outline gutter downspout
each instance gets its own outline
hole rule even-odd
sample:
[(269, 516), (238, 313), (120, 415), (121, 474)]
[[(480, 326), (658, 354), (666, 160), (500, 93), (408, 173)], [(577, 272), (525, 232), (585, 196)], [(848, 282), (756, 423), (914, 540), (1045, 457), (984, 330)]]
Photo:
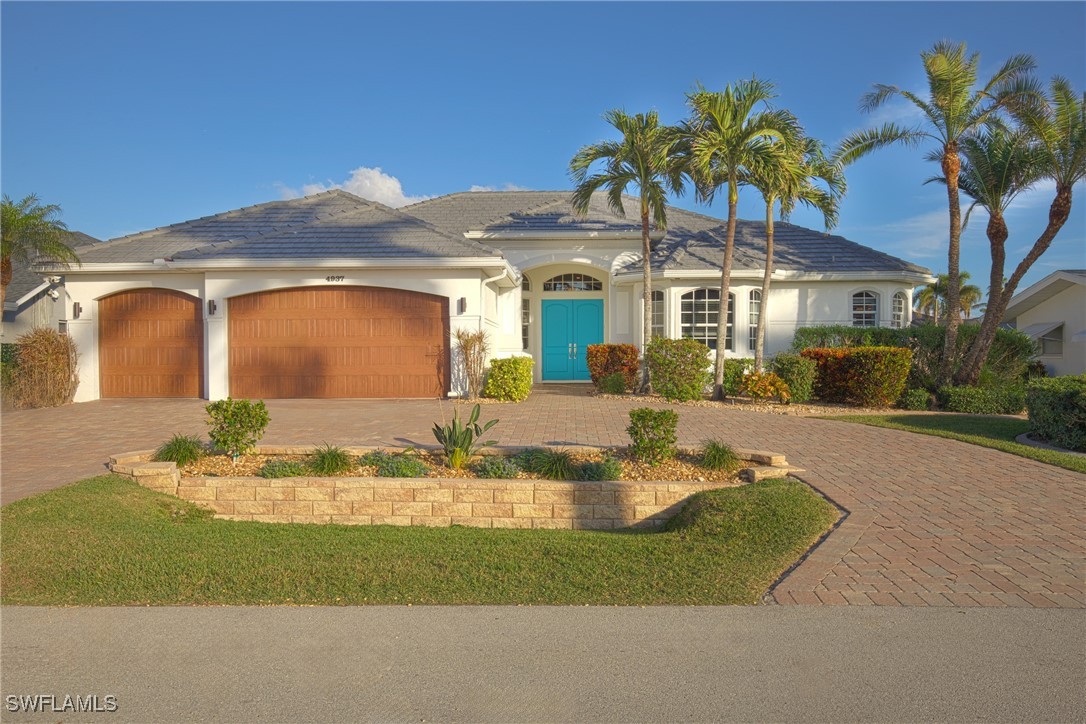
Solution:
[(479, 315), (480, 321), (479, 331), (484, 330), (484, 316), (485, 306), (484, 308), (486, 286), (491, 283), (495, 282), (507, 277), (509, 272), (508, 267), (505, 267), (500, 274), (483, 280), (480, 287), (480, 295), (479, 299), (480, 311)]

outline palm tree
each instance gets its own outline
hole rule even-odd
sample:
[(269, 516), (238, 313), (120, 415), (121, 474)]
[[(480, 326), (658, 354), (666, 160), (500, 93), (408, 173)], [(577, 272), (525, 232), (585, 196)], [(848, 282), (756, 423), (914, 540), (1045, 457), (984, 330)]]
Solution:
[(0, 308), (6, 300), (6, 290), (13, 276), (13, 262), (32, 263), (39, 261), (49, 261), (65, 266), (71, 263), (79, 263), (78, 255), (65, 243), (67, 227), (58, 219), (62, 211), (57, 204), (42, 205), (36, 194), (29, 195), (16, 203), (5, 194), (0, 203)]
[[(609, 208), (621, 217), (625, 216), (622, 196), (630, 185), (638, 188), (642, 243), (643, 283), (643, 343), (646, 347), (651, 339), (652, 308), (650, 216), (655, 227), (662, 230), (667, 226), (666, 204), (668, 191), (680, 195), (683, 191), (683, 170), (676, 157), (678, 136), (675, 127), (661, 125), (656, 111), (631, 116), (620, 110), (611, 110), (603, 116), (622, 136), (621, 140), (600, 142), (582, 147), (571, 160), (570, 171), (576, 186), (571, 199), (575, 214), (586, 215), (593, 195), (600, 188), (606, 188)], [(641, 391), (649, 390), (648, 364), (642, 366)], [(589, 176), (589, 169), (598, 161), (604, 161), (604, 171)]]
[(720, 303), (716, 350), (713, 399), (723, 399), (723, 381), (730, 280), (740, 184), (744, 184), (753, 166), (764, 164), (770, 165), (778, 151), (774, 148), (788, 137), (798, 137), (801, 131), (795, 117), (786, 111), (768, 108), (768, 103), (774, 96), (772, 83), (753, 79), (726, 86), (723, 92), (711, 92), (699, 87), (687, 96), (692, 115), (683, 126), (685, 150), (691, 177), (695, 179), (700, 200), (712, 203), (718, 188), (727, 187), (728, 213), (725, 245), (721, 270)]
[[(976, 131), (1010, 102), (1036, 95), (1036, 86), (1029, 74), (1036, 64), (1028, 54), (1011, 57), (980, 90), (975, 90), (979, 54), (966, 55), (966, 44), (941, 41), (921, 54), (928, 84), (928, 98), (890, 85), (877, 84), (861, 101), (861, 108), (866, 111), (877, 109), (893, 97), (903, 97), (920, 110), (926, 122), (924, 126), (908, 128), (892, 123), (852, 134), (843, 141), (838, 153), (842, 163), (850, 163), (877, 149), (898, 143), (914, 146), (926, 140), (935, 142), (943, 176), (946, 180), (949, 216), (948, 271), (947, 303), (956, 310), (959, 306), (959, 269), (961, 222), (959, 195), (959, 145), (962, 138)], [(960, 321), (955, 313), (948, 317), (940, 375), (943, 382), (950, 379), (955, 356), (957, 332)]]
[[(790, 139), (777, 147), (780, 151), (772, 163), (754, 165), (747, 175), (748, 183), (761, 192), (766, 206), (766, 263), (761, 290), (760, 305), (756, 331), (755, 368), (762, 371), (764, 359), (764, 348), (774, 251), (774, 206), (779, 200), (781, 208), (781, 218), (786, 221), (797, 204), (802, 204), (822, 212), (826, 229), (831, 229), (836, 225), (839, 201), (846, 191), (846, 183), (840, 164), (826, 157), (824, 146), (814, 138)], [(816, 185), (814, 181), (821, 181), (825, 187)]]
[[(1056, 77), (1051, 80), (1048, 97), (1034, 97), (1013, 105), (1012, 113), (1031, 142), (1026, 158), (1020, 162), (1029, 170), (1019, 172), (1032, 178), (1018, 182), (1023, 185), (1041, 180), (1050, 180), (1056, 183), (1055, 195), (1051, 203), (1047, 225), (1007, 280), (1003, 284), (1004, 245), (1008, 234), (1005, 224), (993, 240), (991, 232), (988, 237), (992, 243), (992, 285), (980, 332), (963, 361), (955, 380), (959, 384), (974, 384), (978, 379), (1008, 305), (1024, 275), (1049, 247), (1069, 217), (1072, 204), (1072, 191), (1075, 184), (1086, 178), (1086, 93), (1076, 94), (1067, 79)], [(995, 194), (989, 192), (983, 202), (975, 196), (978, 205), (984, 206), (992, 217), (994, 206), (1002, 222), (1001, 207)], [(983, 156), (978, 148), (977, 158), (982, 163)], [(987, 193), (976, 188), (978, 196)]]
[(971, 277), (970, 272), (960, 272), (957, 299), (959, 312), (955, 315), (949, 315), (948, 310), (952, 308), (950, 304), (950, 274), (938, 274), (936, 281), (922, 287), (916, 294), (914, 304), (920, 312), (931, 316), (936, 323), (947, 321), (947, 317), (956, 317), (960, 323), (963, 314), (968, 318), (972, 309), (983, 297), (982, 291), (979, 287), (966, 283)]

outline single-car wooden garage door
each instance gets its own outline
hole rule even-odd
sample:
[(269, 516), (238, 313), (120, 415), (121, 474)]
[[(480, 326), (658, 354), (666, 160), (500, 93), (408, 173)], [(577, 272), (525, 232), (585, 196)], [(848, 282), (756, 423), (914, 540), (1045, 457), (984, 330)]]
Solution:
[(338, 286), (295, 288), (262, 292), (229, 299), (229, 333), (230, 395), (236, 398), (412, 398), (444, 396), (448, 391), (449, 369), (449, 322), (447, 297), (383, 288)]
[(131, 397), (202, 397), (203, 326), (200, 299), (174, 290), (144, 288), (122, 292), (100, 299), (98, 303), (100, 392), (102, 398)]

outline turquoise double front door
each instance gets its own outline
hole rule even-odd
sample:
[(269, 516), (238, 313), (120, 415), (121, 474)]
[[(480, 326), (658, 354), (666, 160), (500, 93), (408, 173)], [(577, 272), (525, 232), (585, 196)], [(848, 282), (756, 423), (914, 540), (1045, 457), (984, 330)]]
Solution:
[(542, 380), (590, 380), (586, 360), (587, 345), (603, 343), (603, 300), (542, 300)]

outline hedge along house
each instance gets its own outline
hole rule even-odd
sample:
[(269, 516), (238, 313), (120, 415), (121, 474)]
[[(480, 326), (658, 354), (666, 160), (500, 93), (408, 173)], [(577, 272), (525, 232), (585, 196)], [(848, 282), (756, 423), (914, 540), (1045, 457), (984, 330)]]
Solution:
[[(465, 192), (432, 199), (397, 210), (336, 190), (304, 198), (266, 203), (145, 232), (97, 245), (82, 255), (83, 265), (65, 272), (70, 303), (64, 323), (81, 350), (79, 400), (115, 397), (291, 398), (439, 397), (463, 392), (451, 341), (456, 329), (485, 330), (491, 339), (491, 356), (531, 355), (538, 382), (587, 381), (586, 346), (600, 341), (640, 344), (642, 304), (641, 240), (637, 219), (615, 216), (599, 193), (585, 218), (573, 216), (569, 192)], [(845, 239), (782, 223), (778, 227), (766, 351), (788, 349), (796, 327), (814, 325), (903, 326), (909, 324), (913, 287), (933, 280), (928, 270)], [(719, 269), (726, 224), (719, 219), (670, 208), (668, 230), (653, 232), (653, 331), (660, 336), (697, 338), (713, 348), (719, 319)], [(752, 357), (764, 261), (764, 224), (740, 221), (737, 233), (727, 356)]]

